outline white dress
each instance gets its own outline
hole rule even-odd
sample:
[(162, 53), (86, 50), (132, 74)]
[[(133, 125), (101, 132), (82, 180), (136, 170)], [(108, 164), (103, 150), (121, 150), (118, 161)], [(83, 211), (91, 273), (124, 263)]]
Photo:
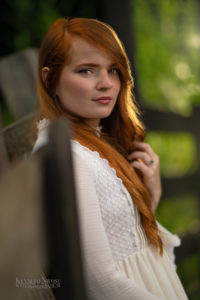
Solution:
[[(87, 290), (90, 300), (181, 300), (188, 299), (176, 272), (174, 262), (173, 247), (180, 245), (179, 238), (169, 232), (158, 223), (160, 232), (164, 245), (164, 252), (162, 257), (148, 242), (144, 231), (141, 225), (140, 216), (133, 202), (129, 193), (123, 184), (121, 179), (117, 177), (115, 170), (109, 166), (108, 161), (100, 157), (98, 153), (90, 150), (73, 139), (71, 143), (72, 147), (73, 161), (75, 172), (75, 179), (77, 190), (77, 199), (83, 258)], [(35, 151), (40, 147), (47, 142), (47, 130), (48, 122), (42, 121), (39, 125), (39, 134), (33, 151)]]

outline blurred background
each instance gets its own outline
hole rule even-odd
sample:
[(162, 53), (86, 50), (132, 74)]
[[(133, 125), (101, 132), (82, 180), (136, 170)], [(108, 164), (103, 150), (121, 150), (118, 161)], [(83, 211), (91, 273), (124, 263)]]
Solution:
[[(11, 88), (5, 85), (3, 81), (6, 73), (5, 64), (6, 59), (13, 58), (15, 54), (22, 53), (27, 49), (34, 49), (35, 53), (40, 46), (41, 40), (46, 30), (54, 20), (60, 17), (88, 17), (97, 18), (112, 25), (122, 40), (129, 56), (135, 81), (135, 92), (148, 134), (147, 140), (160, 157), (161, 172), (163, 187), (163, 197), (157, 212), (157, 219), (171, 231), (185, 237), (198, 232), (200, 224), (200, 184), (199, 180), (200, 168), (200, 57), (200, 0), (132, 0), (122, 1), (72, 0), (68, 1), (56, 0), (37, 1), (25, 0), (1, 0), (0, 7), (1, 32), (0, 37), (0, 104), (3, 128), (18, 120), (20, 114), (15, 114), (8, 100), (6, 91)], [(179, 274), (188, 294), (192, 300), (200, 299), (200, 254), (194, 247), (177, 261)], [(17, 73), (21, 65), (11, 66), (7, 65), (11, 72)], [(37, 100), (37, 93), (36, 89), (32, 92)], [(20, 94), (16, 85), (14, 93)]]

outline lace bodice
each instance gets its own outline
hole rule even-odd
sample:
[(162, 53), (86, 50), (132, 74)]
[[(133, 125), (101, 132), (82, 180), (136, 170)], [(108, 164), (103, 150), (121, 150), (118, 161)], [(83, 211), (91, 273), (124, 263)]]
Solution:
[(89, 165), (94, 178), (94, 182), (99, 203), (103, 222), (109, 242), (113, 256), (115, 260), (120, 260), (137, 251), (142, 247), (138, 229), (145, 239), (140, 227), (139, 216), (130, 195), (124, 186), (122, 180), (116, 175), (116, 171), (110, 167), (107, 160), (100, 157), (98, 152), (92, 151), (73, 140), (72, 143), (72, 150), (82, 157), (83, 160)]

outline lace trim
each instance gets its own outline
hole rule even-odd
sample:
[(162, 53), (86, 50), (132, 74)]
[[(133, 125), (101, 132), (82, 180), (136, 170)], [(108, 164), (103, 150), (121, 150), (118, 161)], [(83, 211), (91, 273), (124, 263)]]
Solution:
[(120, 177), (118, 177), (118, 176), (115, 169), (112, 167), (110, 165), (107, 159), (101, 157), (97, 151), (90, 150), (90, 149), (85, 146), (84, 146), (81, 144), (76, 140), (72, 139), (72, 143), (73, 141), (74, 143), (79, 145), (80, 147), (89, 152), (92, 152), (96, 157), (97, 158), (101, 160), (106, 166), (107, 167), (109, 167), (112, 171), (113, 175), (115, 176), (117, 180), (120, 184), (122, 187), (123, 183)]
[(101, 136), (102, 126), (97, 126), (95, 129), (96, 136), (100, 137)]

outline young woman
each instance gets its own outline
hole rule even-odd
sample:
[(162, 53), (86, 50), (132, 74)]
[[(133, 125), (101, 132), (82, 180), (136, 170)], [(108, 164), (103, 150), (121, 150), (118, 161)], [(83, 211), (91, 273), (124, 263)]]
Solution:
[(179, 239), (170, 233), (155, 221), (154, 213), (161, 195), (161, 188), (159, 170), (159, 159), (148, 144), (144, 143), (145, 133), (144, 129), (138, 118), (138, 112), (131, 92), (133, 84), (129, 63), (124, 49), (118, 37), (111, 27), (97, 20), (81, 18), (67, 19), (61, 18), (54, 22), (47, 32), (42, 43), (39, 56), (38, 85), (41, 110), (43, 118), (38, 124), (39, 131), (37, 140), (34, 147), (34, 152), (48, 140), (48, 125), (50, 121), (61, 116), (70, 120), (72, 125), (72, 149), (78, 195), (78, 206), (81, 228), (81, 236), (85, 273), (89, 299), (95, 300), (99, 299), (132, 300), (183, 300), (187, 297), (175, 270), (173, 251), (173, 247), (179, 245)]

